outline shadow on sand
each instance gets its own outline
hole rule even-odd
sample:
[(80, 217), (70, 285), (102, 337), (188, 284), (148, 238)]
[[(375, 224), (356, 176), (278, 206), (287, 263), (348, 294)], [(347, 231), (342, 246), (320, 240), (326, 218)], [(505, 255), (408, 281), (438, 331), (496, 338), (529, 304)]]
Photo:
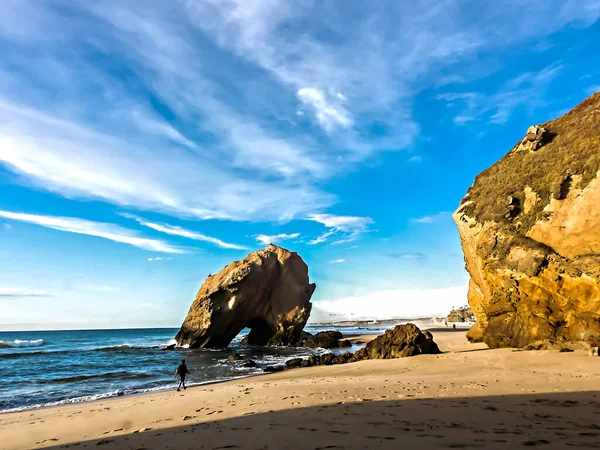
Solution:
[[(55, 449), (99, 447), (103, 449), (254, 449), (315, 449), (426, 449), (467, 448), (495, 449), (539, 447), (543, 449), (600, 448), (600, 391), (585, 392), (456, 398), (414, 399), (371, 401), (366, 398), (359, 402), (274, 411), (229, 419), (213, 420), (217, 412), (205, 409), (180, 412), (182, 417), (173, 417), (171, 423), (181, 425), (116, 436), (107, 436), (101, 439), (51, 447)], [(204, 406), (199, 401), (197, 409)]]

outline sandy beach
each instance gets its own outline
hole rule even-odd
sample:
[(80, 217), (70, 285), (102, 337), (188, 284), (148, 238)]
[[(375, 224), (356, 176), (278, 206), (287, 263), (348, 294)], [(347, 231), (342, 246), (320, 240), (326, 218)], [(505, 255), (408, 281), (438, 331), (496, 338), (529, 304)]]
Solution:
[(444, 354), (389, 360), (374, 360), (342, 365), (289, 370), (274, 374), (189, 389), (184, 392), (166, 392), (0, 415), (0, 449), (95, 447), (126, 449), (320, 449), (407, 448), (411, 449), (540, 447), (549, 449), (578, 448), (600, 448), (600, 359), (591, 357), (585, 352), (490, 350), (483, 344), (469, 344), (464, 337), (464, 329), (431, 329)]

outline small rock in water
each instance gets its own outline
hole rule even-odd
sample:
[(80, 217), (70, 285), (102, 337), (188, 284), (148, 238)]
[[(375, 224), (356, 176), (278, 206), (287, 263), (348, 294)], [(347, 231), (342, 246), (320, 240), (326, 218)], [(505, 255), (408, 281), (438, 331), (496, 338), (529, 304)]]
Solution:
[(230, 361), (236, 361), (242, 359), (242, 356), (238, 353), (234, 353), (230, 355), (226, 358)]

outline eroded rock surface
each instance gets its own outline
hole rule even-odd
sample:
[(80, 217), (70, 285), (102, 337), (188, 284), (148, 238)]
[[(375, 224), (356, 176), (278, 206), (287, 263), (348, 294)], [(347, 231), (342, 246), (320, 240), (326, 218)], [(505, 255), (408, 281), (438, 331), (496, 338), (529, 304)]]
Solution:
[(468, 295), (469, 302), (478, 324), (467, 336), (474, 341), (481, 339), (491, 347), (536, 347), (539, 341), (555, 343), (581, 341), (597, 345), (600, 341), (600, 93), (597, 93), (560, 118), (529, 129), (526, 137), (496, 164), (479, 175), (453, 216), (459, 228), (467, 269), (471, 276)]
[(246, 327), (251, 329), (246, 339), (247, 343), (257, 345), (286, 345), (296, 343), (299, 339), (310, 314), (311, 306), (310, 299), (317, 285), (309, 282), (308, 267), (298, 254), (274, 245), (269, 245), (264, 249), (252, 253), (242, 260), (231, 263), (215, 275), (209, 276), (200, 289), (176, 338), (179, 345), (189, 344), (190, 348), (224, 348)]

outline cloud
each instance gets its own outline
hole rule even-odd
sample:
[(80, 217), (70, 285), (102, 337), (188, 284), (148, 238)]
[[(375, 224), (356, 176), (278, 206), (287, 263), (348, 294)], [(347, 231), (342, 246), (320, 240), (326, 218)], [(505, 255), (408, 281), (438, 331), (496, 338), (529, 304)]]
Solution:
[(339, 259), (337, 259), (329, 261), (331, 263), (342, 263), (346, 262), (345, 259), (341, 258)]
[[(311, 88), (303, 88), (297, 91), (298, 97), (303, 104), (312, 107), (315, 115), (319, 123), (327, 132), (331, 132), (337, 127), (347, 128), (351, 126), (353, 121), (347, 110), (340, 105), (334, 105), (331, 98), (327, 100), (322, 92), (317, 89)], [(345, 100), (344, 96), (339, 93), (334, 97), (339, 100)]]
[(116, 242), (130, 245), (145, 250), (164, 253), (186, 253), (183, 249), (171, 245), (163, 241), (141, 237), (139, 237), (135, 231), (123, 228), (114, 224), (95, 222), (78, 218), (68, 217), (48, 216), (22, 213), (18, 213), (0, 210), (0, 217), (21, 222), (33, 224), (52, 229), (72, 233), (98, 237)]
[(279, 241), (293, 239), (300, 237), (300, 233), (293, 233), (291, 234), (284, 234), (270, 235), (260, 234), (255, 236), (256, 240), (261, 243), (267, 245), (271, 243), (275, 243)]
[(316, 238), (308, 242), (309, 246), (325, 242), (333, 236), (343, 237), (332, 243), (334, 245), (355, 241), (357, 236), (367, 230), (367, 226), (375, 222), (370, 217), (345, 216), (341, 216), (330, 214), (310, 214), (305, 220), (317, 222), (330, 229)]
[(165, 224), (159, 224), (147, 221), (134, 215), (125, 213), (121, 216), (135, 220), (142, 225), (155, 230), (156, 231), (171, 235), (183, 237), (194, 240), (213, 244), (221, 248), (228, 249), (245, 250), (247, 247), (222, 241), (222, 240), (193, 231), (182, 228), (182, 227)]
[(407, 161), (407, 162), (412, 163), (418, 163), (422, 162), (423, 159), (422, 156), (418, 155), (417, 155), (410, 157)]
[(426, 258), (425, 254), (420, 252), (412, 253), (405, 253), (401, 252), (399, 253), (394, 253), (389, 255), (390, 257), (400, 259), (422, 260)]
[(461, 111), (452, 119), (457, 126), (463, 126), (471, 122), (484, 121), (493, 124), (502, 124), (507, 122), (515, 110), (524, 107), (533, 110), (546, 104), (545, 95), (551, 82), (558, 77), (563, 69), (563, 65), (559, 63), (554, 63), (537, 72), (523, 72), (503, 83), (497, 91), (486, 95), (482, 93), (470, 92), (447, 92), (436, 96), (435, 98), (446, 102), (448, 107)]
[(162, 261), (169, 261), (173, 258), (170, 258), (156, 257), (152, 258), (153, 257), (149, 258), (148, 259), (149, 262)]
[(411, 224), (412, 223), (423, 224), (429, 224), (434, 223), (448, 216), (450, 213), (443, 211), (433, 215), (426, 216), (415, 218), (410, 219)]
[(405, 289), (378, 291), (362, 296), (348, 297), (330, 300), (315, 301), (313, 308), (314, 313), (311, 318), (312, 322), (334, 318), (336, 320), (365, 320), (399, 318), (438, 317), (447, 315), (454, 305), (461, 305), (466, 302), (468, 286), (457, 287), (438, 289)]
[(12, 228), (12, 226), (11, 225), (7, 223), (2, 223), (4, 224), (0, 224), (0, 227), (6, 230), (11, 230)]
[(52, 297), (53, 295), (45, 291), (41, 290), (32, 290), (16, 288), (0, 288), (0, 298), (29, 298), (48, 297)]
[(600, 92), (600, 85), (591, 85), (593, 86), (589, 86), (586, 90), (586, 95), (590, 96), (598, 92)]
[(305, 219), (320, 223), (327, 227), (337, 231), (351, 232), (362, 231), (370, 224), (374, 223), (373, 219), (367, 217), (345, 216), (341, 216), (330, 214), (311, 214)]
[[(222, 0), (156, 2), (141, 7), (136, 1), (79, 2), (67, 8), (59, 1), (11, 2), (0, 17), (0, 37), (3, 47), (0, 70), (0, 163), (27, 185), (72, 199), (91, 199), (147, 211), (156, 211), (184, 218), (282, 221), (329, 209), (338, 199), (327, 191), (327, 182), (379, 153), (409, 148), (420, 132), (413, 114), (414, 101), (420, 93), (444, 83), (466, 80), (483, 55), (492, 55), (518, 44), (549, 36), (567, 25), (589, 26), (600, 16), (597, 0), (562, 1), (476, 2), (468, 9), (460, 2), (437, 2), (433, 8), (429, 0), (402, 2), (383, 0), (367, 10), (358, 3), (329, 2), (316, 8), (312, 2), (292, 1)], [(521, 96), (501, 95), (487, 103), (487, 120), (500, 123), (530, 92), (524, 84), (515, 87)], [(386, 132), (375, 137), (371, 131), (374, 124), (384, 124)], [(546, 83), (555, 75), (550, 71), (537, 76), (537, 82)]]

